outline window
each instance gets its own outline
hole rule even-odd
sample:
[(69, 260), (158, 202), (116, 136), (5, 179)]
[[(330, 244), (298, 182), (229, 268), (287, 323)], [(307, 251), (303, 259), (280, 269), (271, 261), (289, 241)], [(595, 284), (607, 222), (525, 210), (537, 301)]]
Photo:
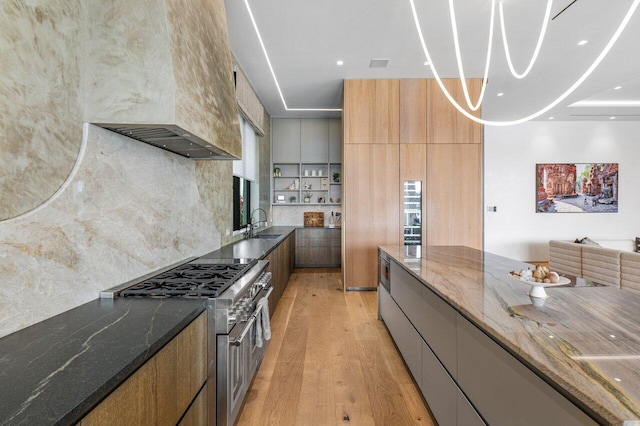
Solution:
[(246, 227), (250, 219), (250, 213), (259, 206), (258, 173), (258, 152), (257, 137), (254, 129), (249, 122), (245, 120), (242, 116), (239, 116), (240, 126), (242, 138), (242, 159), (233, 161), (233, 231), (241, 230)]

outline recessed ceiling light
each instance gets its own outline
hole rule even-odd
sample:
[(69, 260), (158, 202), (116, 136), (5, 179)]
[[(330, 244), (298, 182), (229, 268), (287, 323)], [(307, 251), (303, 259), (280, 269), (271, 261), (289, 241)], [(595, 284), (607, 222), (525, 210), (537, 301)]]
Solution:
[(622, 380), (616, 377), (614, 377), (614, 380), (618, 382), (622, 382), (620, 381)]
[(344, 63), (344, 61), (342, 60), (337, 60), (336, 64), (339, 66), (342, 66)]
[(504, 94), (505, 93), (501, 92), (497, 94), (498, 97), (502, 97)]
[(617, 118), (615, 116), (611, 116), (610, 119), (610, 120), (614, 120)]
[(619, 90), (623, 87), (621, 86), (618, 86), (614, 87), (614, 90)]
[(554, 120), (556, 118), (552, 116), (547, 119), (551, 120)]
[(588, 42), (588, 40), (582, 40), (578, 42), (578, 45), (581, 46), (586, 45)]

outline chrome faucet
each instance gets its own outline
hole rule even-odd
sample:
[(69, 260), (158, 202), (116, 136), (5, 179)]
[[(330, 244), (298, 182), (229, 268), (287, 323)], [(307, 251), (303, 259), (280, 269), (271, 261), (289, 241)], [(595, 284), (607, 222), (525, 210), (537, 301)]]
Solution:
[[(258, 209), (254, 209), (250, 216), (249, 221), (247, 226), (248, 230), (248, 234), (247, 238), (254, 238), (254, 228), (262, 223), (268, 224), (268, 215), (265, 210), (261, 208), (256, 208)], [(264, 214), (265, 220), (262, 221), (258, 220), (254, 225), (253, 218), (253, 216), (257, 210), (259, 213), (260, 211)], [(258, 214), (258, 219), (259, 219), (259, 215)]]

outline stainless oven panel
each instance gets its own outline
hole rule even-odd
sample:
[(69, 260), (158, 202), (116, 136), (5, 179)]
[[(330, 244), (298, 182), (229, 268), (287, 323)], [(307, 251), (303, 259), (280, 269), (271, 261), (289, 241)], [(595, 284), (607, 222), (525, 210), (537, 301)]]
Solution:
[[(217, 339), (218, 344), (217, 361), (217, 426), (232, 426), (235, 422), (250, 384), (266, 352), (269, 341), (263, 339), (263, 347), (257, 347), (256, 330), (256, 323), (259, 319), (261, 307), (256, 307), (247, 321), (236, 324), (229, 334), (218, 334)], [(254, 307), (258, 306), (257, 302), (263, 298), (268, 298), (272, 291), (272, 287), (262, 289), (255, 299)]]
[(380, 250), (379, 251), (379, 283), (387, 289), (387, 291), (390, 291), (390, 261), (388, 255)]

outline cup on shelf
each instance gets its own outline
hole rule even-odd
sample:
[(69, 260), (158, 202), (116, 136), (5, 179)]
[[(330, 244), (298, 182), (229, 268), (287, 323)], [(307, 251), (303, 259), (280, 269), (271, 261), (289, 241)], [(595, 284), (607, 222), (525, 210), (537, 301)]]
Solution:
[(318, 170), (318, 176), (322, 176), (323, 175), (323, 171), (322, 170)]
[(316, 174), (316, 170), (312, 170), (312, 176), (314, 176), (315, 178)]
[(309, 171), (307, 170), (304, 171), (304, 176), (309, 176)]

